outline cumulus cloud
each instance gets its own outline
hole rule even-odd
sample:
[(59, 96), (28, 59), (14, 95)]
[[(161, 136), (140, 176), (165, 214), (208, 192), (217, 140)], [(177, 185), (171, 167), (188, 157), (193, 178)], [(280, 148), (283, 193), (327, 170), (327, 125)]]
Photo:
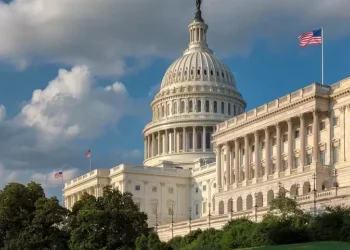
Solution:
[[(193, 17), (195, 1), (181, 0), (173, 1), (145, 0), (102, 0), (98, 1), (88, 0), (14, 0), (7, 4), (0, 2), (0, 34), (7, 34), (0, 37), (0, 58), (12, 62), (17, 68), (22, 69), (34, 62), (42, 61), (70, 65), (77, 65), (86, 64), (95, 72), (101, 75), (122, 75), (133, 71), (145, 66), (150, 58), (157, 57), (165, 57), (179, 55), (181, 50), (187, 46), (188, 38), (186, 27)], [(324, 26), (327, 31), (327, 39), (332, 39), (349, 34), (347, 24), (350, 19), (350, 0), (308, 0), (306, 9), (304, 0), (285, 1), (265, 0), (205, 0), (203, 4), (203, 17), (210, 27), (208, 38), (210, 46), (219, 54), (228, 56), (234, 54), (248, 53), (255, 38), (265, 39), (273, 45), (289, 43), (297, 43), (296, 38), (299, 33)]]
[(1, 105), (0, 106), (0, 122), (4, 121), (6, 117), (6, 110), (5, 106)]

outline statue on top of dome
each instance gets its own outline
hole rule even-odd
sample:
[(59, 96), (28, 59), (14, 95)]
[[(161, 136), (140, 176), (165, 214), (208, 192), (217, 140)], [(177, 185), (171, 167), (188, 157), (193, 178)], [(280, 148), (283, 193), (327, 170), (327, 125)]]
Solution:
[(204, 22), (204, 21), (201, 15), (202, 14), (201, 11), (200, 7), (201, 9), (202, 0), (196, 0), (196, 9), (194, 21), (203, 22)]

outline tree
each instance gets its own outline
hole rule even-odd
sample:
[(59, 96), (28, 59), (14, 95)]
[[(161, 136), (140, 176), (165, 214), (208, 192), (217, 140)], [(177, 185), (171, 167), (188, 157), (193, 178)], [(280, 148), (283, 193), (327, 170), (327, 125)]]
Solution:
[(72, 209), (72, 213), (69, 224), (69, 229), (71, 234), (70, 245), (71, 250), (88, 250), (103, 249), (107, 250), (124, 249), (131, 247), (135, 247), (136, 238), (146, 232), (147, 226), (147, 215), (140, 211), (132, 199), (132, 194), (127, 192), (122, 194), (120, 191), (112, 189), (109, 185), (103, 189), (103, 196), (98, 198), (84, 193), (81, 200), (75, 203)]
[(20, 249), (27, 250), (34, 249), (60, 249), (58, 250), (68, 249), (67, 243), (69, 236), (64, 229), (68, 212), (65, 208), (61, 207), (57, 198), (53, 197), (49, 199), (45, 197), (44, 191), (39, 184), (32, 182), (26, 186), (18, 183), (9, 183), (0, 193), (0, 245), (1, 249)]

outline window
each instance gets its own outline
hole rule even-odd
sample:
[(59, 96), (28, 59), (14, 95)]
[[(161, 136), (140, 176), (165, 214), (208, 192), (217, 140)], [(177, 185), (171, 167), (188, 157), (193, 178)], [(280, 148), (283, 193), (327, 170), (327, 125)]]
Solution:
[(202, 204), (203, 210), (203, 214), (207, 213), (206, 212), (206, 206), (207, 208), (206, 202), (203, 202), (203, 206)]
[(324, 130), (326, 126), (325, 125), (325, 121), (321, 121), (320, 124), (320, 130)]
[(168, 191), (169, 193), (173, 193), (173, 188), (169, 188)]
[(136, 191), (140, 191), (140, 185), (136, 185), (135, 188)]
[(299, 166), (299, 157), (295, 157), (294, 160), (294, 168), (298, 168)]
[(174, 205), (173, 204), (169, 204), (168, 207), (168, 215), (172, 215), (173, 213), (173, 207)]
[(203, 186), (203, 191), (206, 191), (206, 185)]
[(214, 101), (214, 113), (217, 113), (217, 101)]
[(205, 144), (206, 148), (206, 149), (210, 149), (211, 141), (211, 134), (210, 133), (206, 133), (206, 146)]
[(255, 145), (252, 145), (251, 151), (252, 151), (253, 154), (255, 150)]
[(306, 161), (307, 165), (311, 165), (312, 163), (312, 155), (311, 154), (307, 154), (307, 160), (306, 158), (307, 162)]
[(287, 142), (288, 140), (288, 135), (287, 134), (283, 134), (283, 143)]
[(209, 100), (206, 100), (205, 105), (205, 112), (207, 112), (207, 114), (210, 110), (210, 104)]
[(277, 140), (275, 136), (272, 140), (272, 146), (276, 146)]
[(299, 138), (300, 135), (299, 130), (296, 130), (295, 133), (295, 139)]
[(210, 74), (213, 75), (213, 70), (212, 71), (211, 69)]
[(195, 212), (197, 216), (199, 213), (199, 204), (196, 204), (195, 208)]
[(179, 150), (183, 150), (183, 134), (181, 131), (179, 134)]
[(337, 126), (338, 124), (338, 117), (333, 117), (333, 126)]
[(193, 149), (193, 134), (194, 133), (190, 132), (188, 134), (188, 143), (189, 141), (188, 149)]
[(320, 160), (321, 164), (325, 164), (325, 151), (320, 151)]
[(199, 191), (198, 186), (195, 190), (196, 193), (200, 192)]
[(312, 127), (310, 124), (307, 128), (307, 135), (311, 135), (312, 133)]
[(224, 102), (221, 102), (221, 113), (224, 114), (225, 113), (225, 109), (223, 108), (225, 107)]
[(233, 105), (233, 110), (234, 114), (232, 115), (236, 116), (236, 105)]
[(157, 192), (157, 187), (156, 186), (152, 186), (152, 192)]
[(152, 210), (152, 214), (156, 215), (157, 213), (157, 203), (152, 203), (151, 206)]
[(333, 164), (334, 164), (338, 163), (339, 159), (339, 148), (337, 147), (333, 147)]
[(177, 114), (177, 102), (174, 102), (173, 110), (173, 114)]
[(231, 104), (229, 102), (227, 106), (228, 110), (228, 115), (231, 115)]
[(202, 133), (197, 133), (197, 149), (202, 149)]
[(265, 142), (263, 142), (265, 141), (261, 142), (261, 149), (264, 149), (265, 147)]
[(183, 101), (181, 101), (180, 106), (180, 113), (184, 113), (185, 107), (185, 102)]
[(189, 107), (189, 112), (193, 112), (193, 102), (191, 99), (189, 102), (189, 106), (188, 109)]
[(197, 112), (201, 112), (201, 101), (199, 100), (197, 100)]

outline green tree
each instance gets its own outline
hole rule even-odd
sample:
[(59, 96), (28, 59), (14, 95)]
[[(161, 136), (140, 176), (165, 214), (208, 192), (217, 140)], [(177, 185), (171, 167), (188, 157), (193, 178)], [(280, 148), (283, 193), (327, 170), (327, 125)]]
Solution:
[(96, 199), (95, 197), (87, 194), (83, 195), (81, 200), (75, 203), (72, 209), (72, 213), (69, 224), (70, 234), (71, 232), (70, 246), (71, 250), (90, 250), (103, 249), (107, 250), (124, 249), (135, 247), (136, 238), (146, 232), (147, 226), (147, 215), (139, 210), (135, 203), (133, 202), (131, 193), (123, 193), (108, 186), (103, 189), (103, 196)]
[(221, 249), (221, 245), (220, 244), (222, 237), (223, 232), (220, 230), (218, 230), (211, 228), (210, 229), (204, 230), (195, 241), (194, 240), (190, 246), (191, 247), (187, 247), (184, 249), (203, 250), (217, 250)]
[(24, 250), (39, 249), (60, 249), (58, 250), (68, 249), (67, 243), (69, 238), (68, 233), (64, 230), (68, 214), (68, 210), (60, 206), (57, 197), (46, 198), (44, 191), (40, 185), (32, 182), (26, 186), (18, 183), (9, 183), (0, 193), (0, 245), (1, 249), (14, 250), (20, 249)]
[(143, 234), (136, 239), (135, 248), (137, 250), (148, 250), (148, 241), (147, 237)]

